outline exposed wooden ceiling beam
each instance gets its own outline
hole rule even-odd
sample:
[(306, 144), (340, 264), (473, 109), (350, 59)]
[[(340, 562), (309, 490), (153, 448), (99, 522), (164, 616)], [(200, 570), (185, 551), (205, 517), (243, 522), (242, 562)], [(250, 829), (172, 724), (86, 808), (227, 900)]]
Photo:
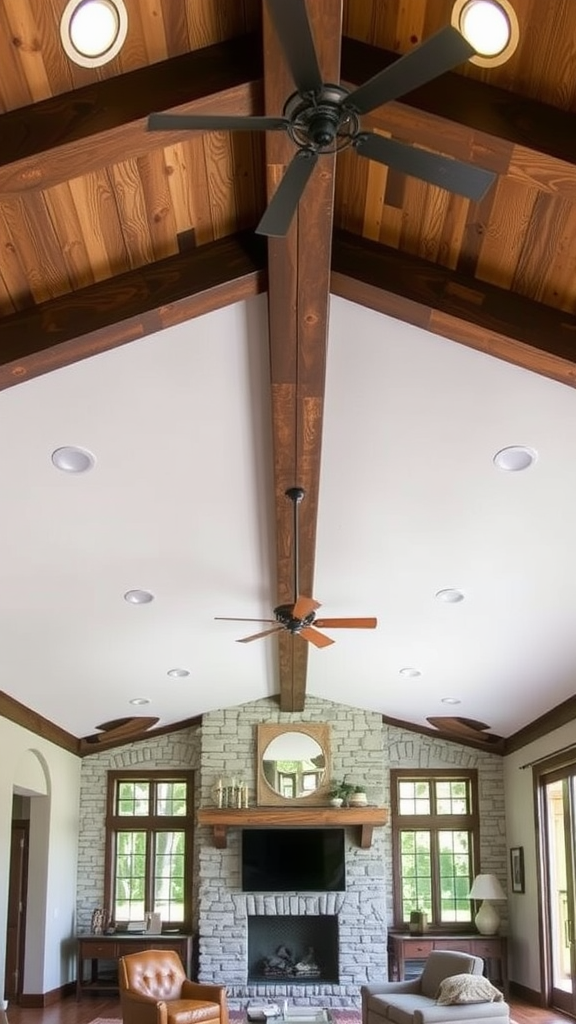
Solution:
[(212, 113), (253, 114), (262, 108), (262, 58), (260, 37), (249, 35), (204, 48), (127, 73), (120, 80), (112, 78), (0, 115), (0, 192), (18, 192), (41, 187), (47, 187), (127, 158), (140, 156), (161, 144), (167, 145), (182, 138), (182, 132), (145, 132), (145, 120), (151, 112), (178, 109), (189, 112), (199, 109)]
[[(259, 35), (248, 35), (141, 68), (123, 76), (123, 88), (119, 92), (116, 79), (110, 79), (0, 115), (0, 193), (44, 187), (131, 156), (140, 155), (159, 145), (157, 134), (143, 131), (144, 120), (152, 110), (182, 109), (245, 114), (263, 112), (261, 43)], [(449, 72), (363, 120), (367, 126), (386, 127), (399, 136), (426, 146), (432, 130), (435, 144), (439, 130), (429, 116), (446, 122), (441, 137), (449, 153), (475, 152), (488, 167), (549, 191), (576, 195), (576, 182), (564, 165), (576, 164), (576, 136), (573, 130), (573, 113)], [(342, 41), (342, 79), (355, 87), (398, 58), (395, 54), (345, 37)], [(166, 144), (179, 140), (183, 134), (174, 131), (160, 136)], [(272, 112), (279, 113), (288, 92), (279, 98)], [(533, 157), (537, 152), (546, 158), (539, 161)]]
[[(324, 156), (318, 163), (308, 183), (287, 237), (269, 240), (269, 317), (271, 384), (276, 521), (277, 581), (279, 604), (294, 602), (293, 538), (293, 506), (284, 494), (289, 487), (302, 486), (307, 493), (299, 508), (299, 562), (300, 594), (313, 597), (313, 586), (325, 375), (334, 184), (334, 157)], [(307, 8), (322, 74), (325, 81), (339, 81), (339, 71), (342, 5), (329, 0), (318, 0)], [(305, 701), (308, 642), (287, 633), (279, 634), (279, 670), (280, 706), (283, 711), (303, 711)], [(274, 29), (265, 16), (264, 31), (266, 113), (277, 112), (295, 88)], [(270, 196), (296, 150), (285, 134), (268, 133), (266, 155)]]
[[(136, 339), (227, 304), (266, 290), (265, 243), (250, 231), (206, 245), (0, 319), (0, 389)], [(571, 386), (576, 386), (576, 317), (422, 259), (336, 229), (332, 249), (331, 292)], [(286, 540), (282, 552), (286, 581), (278, 599), (291, 599), (291, 507), (281, 488), (294, 485), (295, 462), (278, 484), (278, 503), (284, 510)], [(275, 329), (273, 354), (278, 395), (284, 378), (294, 392), (289, 369), (282, 368), (282, 337)], [(301, 392), (304, 398), (314, 398), (320, 367), (309, 365), (310, 381)], [(310, 563), (301, 574), (302, 589), (312, 589), (313, 576)], [(305, 422), (315, 446), (319, 439), (314, 416)], [(281, 465), (289, 440), (276, 437)], [(278, 412), (279, 422), (285, 421), (287, 413)]]
[[(423, 86), (402, 97), (402, 105), (451, 121), (470, 129), (547, 155), (569, 163), (576, 163), (576, 138), (573, 128), (574, 114), (538, 101), (454, 72), (448, 72), (428, 82)], [(345, 37), (342, 42), (342, 80), (356, 87), (399, 58), (397, 54)]]
[(18, 312), (0, 320), (0, 390), (126, 343), (264, 291), (266, 287), (265, 243), (251, 232), (245, 232), (198, 247)]
[(419, 258), (342, 231), (336, 231), (333, 244), (331, 289), (333, 293), (532, 371), (571, 386), (576, 387), (576, 316)]

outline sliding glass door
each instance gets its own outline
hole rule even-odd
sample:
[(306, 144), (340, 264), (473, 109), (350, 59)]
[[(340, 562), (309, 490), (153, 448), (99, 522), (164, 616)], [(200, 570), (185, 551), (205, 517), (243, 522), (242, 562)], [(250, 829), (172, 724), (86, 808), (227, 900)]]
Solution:
[(545, 923), (545, 948), (547, 952), (547, 970), (550, 1004), (564, 1012), (576, 1017), (576, 956), (575, 931), (576, 909), (575, 897), (576, 805), (576, 764), (554, 772), (540, 776), (544, 873), (543, 912)]

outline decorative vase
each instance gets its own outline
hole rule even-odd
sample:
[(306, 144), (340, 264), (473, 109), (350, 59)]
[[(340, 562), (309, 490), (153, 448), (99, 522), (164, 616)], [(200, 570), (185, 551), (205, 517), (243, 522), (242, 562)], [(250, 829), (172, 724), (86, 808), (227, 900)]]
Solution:
[(427, 916), (426, 912), (420, 911), (412, 911), (410, 914), (409, 929), (410, 933), (416, 935), (423, 935), (427, 929)]

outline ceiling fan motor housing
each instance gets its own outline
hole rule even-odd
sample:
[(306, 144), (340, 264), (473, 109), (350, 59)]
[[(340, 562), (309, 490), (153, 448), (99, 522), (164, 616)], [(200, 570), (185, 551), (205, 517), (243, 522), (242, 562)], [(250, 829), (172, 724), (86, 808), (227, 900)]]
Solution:
[(287, 101), (284, 108), (284, 114), (290, 121), (288, 131), (295, 143), (300, 147), (317, 151), (331, 152), (351, 144), (358, 131), (358, 119), (352, 110), (345, 108), (344, 103), (350, 92), (342, 86), (329, 84), (324, 86), (320, 92), (307, 95), (296, 92)]
[(294, 605), (279, 605), (274, 610), (275, 619), (290, 632), (295, 633), (299, 632), (300, 630), (313, 624), (315, 616), (315, 612), (311, 611), (305, 618), (295, 618), (293, 614)]

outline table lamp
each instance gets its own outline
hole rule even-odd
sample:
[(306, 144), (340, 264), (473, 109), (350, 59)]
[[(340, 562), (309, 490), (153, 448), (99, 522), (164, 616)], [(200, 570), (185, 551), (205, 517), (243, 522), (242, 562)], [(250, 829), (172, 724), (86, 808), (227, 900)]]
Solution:
[(479, 933), (485, 935), (497, 935), (500, 923), (500, 916), (491, 901), (496, 900), (505, 900), (506, 896), (496, 876), (492, 874), (479, 874), (475, 878), (467, 898), (482, 901), (475, 918), (475, 924)]

